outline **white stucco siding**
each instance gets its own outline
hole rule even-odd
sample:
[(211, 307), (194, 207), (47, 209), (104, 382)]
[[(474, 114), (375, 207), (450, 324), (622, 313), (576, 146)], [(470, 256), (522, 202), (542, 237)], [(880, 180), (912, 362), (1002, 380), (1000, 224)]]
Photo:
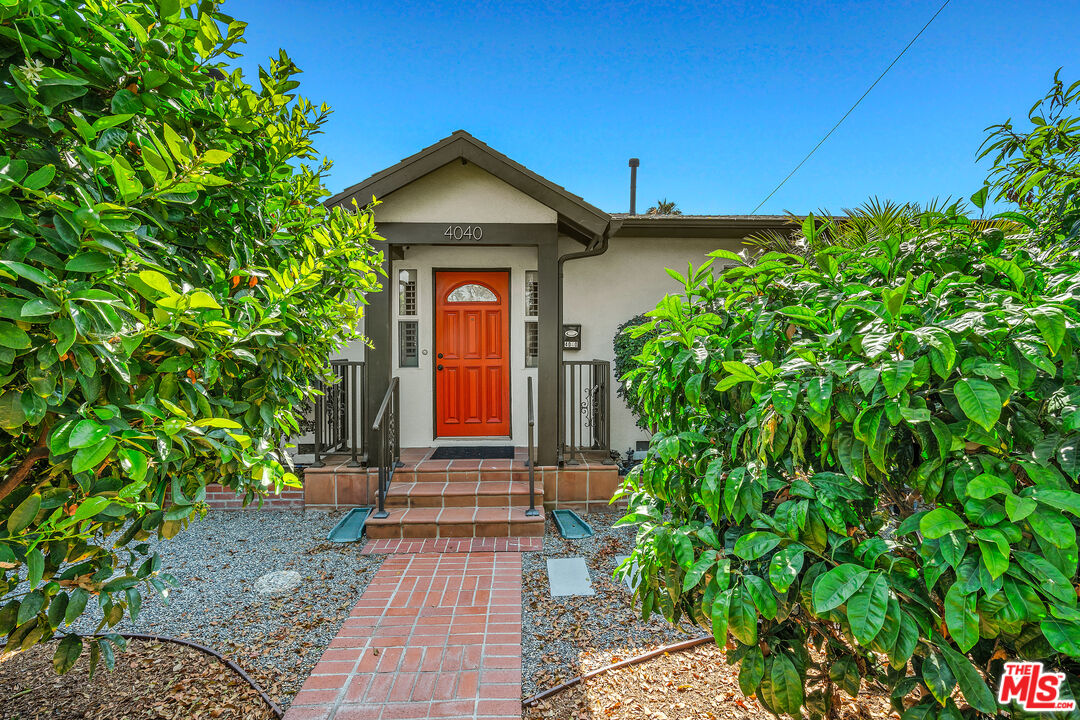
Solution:
[(520, 223), (557, 223), (556, 212), (473, 164), (463, 164), (455, 161), (416, 180), (404, 187), (382, 198), (375, 210), (376, 222)]
[[(434, 301), (433, 292), (434, 270), (471, 269), (510, 270), (510, 320), (511, 438), (494, 439), (478, 438), (457, 440), (440, 438), (439, 445), (480, 445), (485, 444), (525, 446), (527, 442), (527, 378), (532, 376), (535, 393), (537, 379), (536, 368), (525, 368), (525, 316), (524, 311), (526, 270), (536, 270), (537, 256), (535, 247), (505, 247), (411, 246), (405, 252), (405, 259), (393, 262), (390, 283), (394, 290), (393, 301), (392, 351), (393, 373), (400, 378), (401, 441), (402, 447), (425, 447), (433, 445), (434, 435), (433, 374), (434, 344)], [(398, 320), (418, 321), (419, 367), (399, 367)], [(417, 317), (403, 317), (399, 315), (396, 287), (398, 272), (405, 269), (415, 270), (417, 277)]]
[[(738, 252), (743, 246), (736, 240), (633, 238), (614, 238), (604, 255), (568, 261), (564, 267), (563, 323), (582, 325), (582, 347), (580, 351), (564, 351), (564, 360), (614, 360), (613, 340), (617, 327), (630, 318), (653, 308), (665, 294), (678, 292), (682, 288), (665, 270), (670, 267), (685, 275), (688, 262), (696, 267), (708, 260), (708, 253), (720, 248)], [(635, 420), (623, 401), (614, 391), (617, 381), (613, 369), (611, 400), (611, 449), (622, 454), (638, 440), (648, 439), (648, 435), (636, 427)]]
[[(340, 351), (331, 356), (331, 360), (341, 360), (360, 361), (364, 360), (366, 346), (360, 341), (354, 341), (349, 343)], [(364, 332), (365, 317), (361, 317), (358, 323), (358, 330), (362, 335)], [(379, 279), (385, 285), (387, 281), (384, 277)]]

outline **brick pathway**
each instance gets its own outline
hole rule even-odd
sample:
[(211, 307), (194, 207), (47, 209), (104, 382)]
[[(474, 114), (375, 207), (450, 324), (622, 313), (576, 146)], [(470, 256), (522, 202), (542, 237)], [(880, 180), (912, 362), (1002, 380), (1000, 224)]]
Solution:
[(477, 537), (475, 538), (447, 538), (431, 539), (391, 538), (369, 539), (360, 554), (413, 553), (445, 553), (482, 552), (519, 552), (538, 551), (542, 549), (543, 537)]
[(388, 556), (287, 711), (284, 720), (363, 720), (421, 718), (473, 718), (519, 720), (521, 716), (521, 554), (516, 552), (477, 552), (467, 554), (433, 553)]

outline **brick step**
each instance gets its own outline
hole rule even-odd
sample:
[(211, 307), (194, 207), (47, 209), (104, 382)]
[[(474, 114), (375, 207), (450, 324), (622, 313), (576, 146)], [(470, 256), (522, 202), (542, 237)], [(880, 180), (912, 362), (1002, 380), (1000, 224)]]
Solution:
[(516, 507), (394, 507), (387, 509), (389, 517), (381, 519), (370, 517), (366, 523), (367, 536), (372, 539), (391, 538), (453, 538), (476, 537), (536, 537), (544, 535), (545, 511), (540, 507), (538, 516), (525, 516), (526, 508)]
[[(529, 508), (529, 483), (525, 481), (500, 481), (486, 480), (463, 482), (402, 482), (395, 476), (386, 495), (385, 506), (390, 507), (419, 508), (466, 507), (470, 508), (485, 507)], [(536, 506), (542, 506), (544, 495), (543, 482), (536, 481), (534, 494)]]
[[(528, 481), (528, 468), (523, 466), (505, 464), (490, 468), (480, 468), (476, 467), (466, 468), (454, 466), (448, 469), (423, 463), (415, 466), (407, 466), (394, 471), (394, 482), (466, 482), (489, 481)], [(544, 468), (537, 467), (535, 474), (537, 482), (542, 480)]]

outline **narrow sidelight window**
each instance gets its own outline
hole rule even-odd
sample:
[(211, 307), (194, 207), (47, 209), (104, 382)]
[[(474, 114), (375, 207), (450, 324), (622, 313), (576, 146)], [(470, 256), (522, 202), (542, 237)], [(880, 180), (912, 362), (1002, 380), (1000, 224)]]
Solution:
[(538, 367), (539, 353), (538, 324), (536, 321), (526, 321), (525, 326), (525, 367), (532, 368)]
[(399, 271), (399, 316), (417, 316), (417, 271), (414, 269), (404, 269)]
[(399, 321), (399, 367), (418, 367), (418, 325), (417, 321), (408, 320), (410, 321)]
[(538, 316), (539, 298), (539, 294), (538, 271), (526, 271), (525, 276), (525, 316), (534, 317)]

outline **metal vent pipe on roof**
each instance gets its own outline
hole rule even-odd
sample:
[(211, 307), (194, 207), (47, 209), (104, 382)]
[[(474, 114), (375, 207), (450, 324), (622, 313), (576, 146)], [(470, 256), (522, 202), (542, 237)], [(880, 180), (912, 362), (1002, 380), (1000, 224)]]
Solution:
[(640, 164), (639, 158), (630, 158), (629, 160), (630, 174), (630, 208), (629, 212), (632, 216), (636, 214), (636, 185), (637, 169)]

